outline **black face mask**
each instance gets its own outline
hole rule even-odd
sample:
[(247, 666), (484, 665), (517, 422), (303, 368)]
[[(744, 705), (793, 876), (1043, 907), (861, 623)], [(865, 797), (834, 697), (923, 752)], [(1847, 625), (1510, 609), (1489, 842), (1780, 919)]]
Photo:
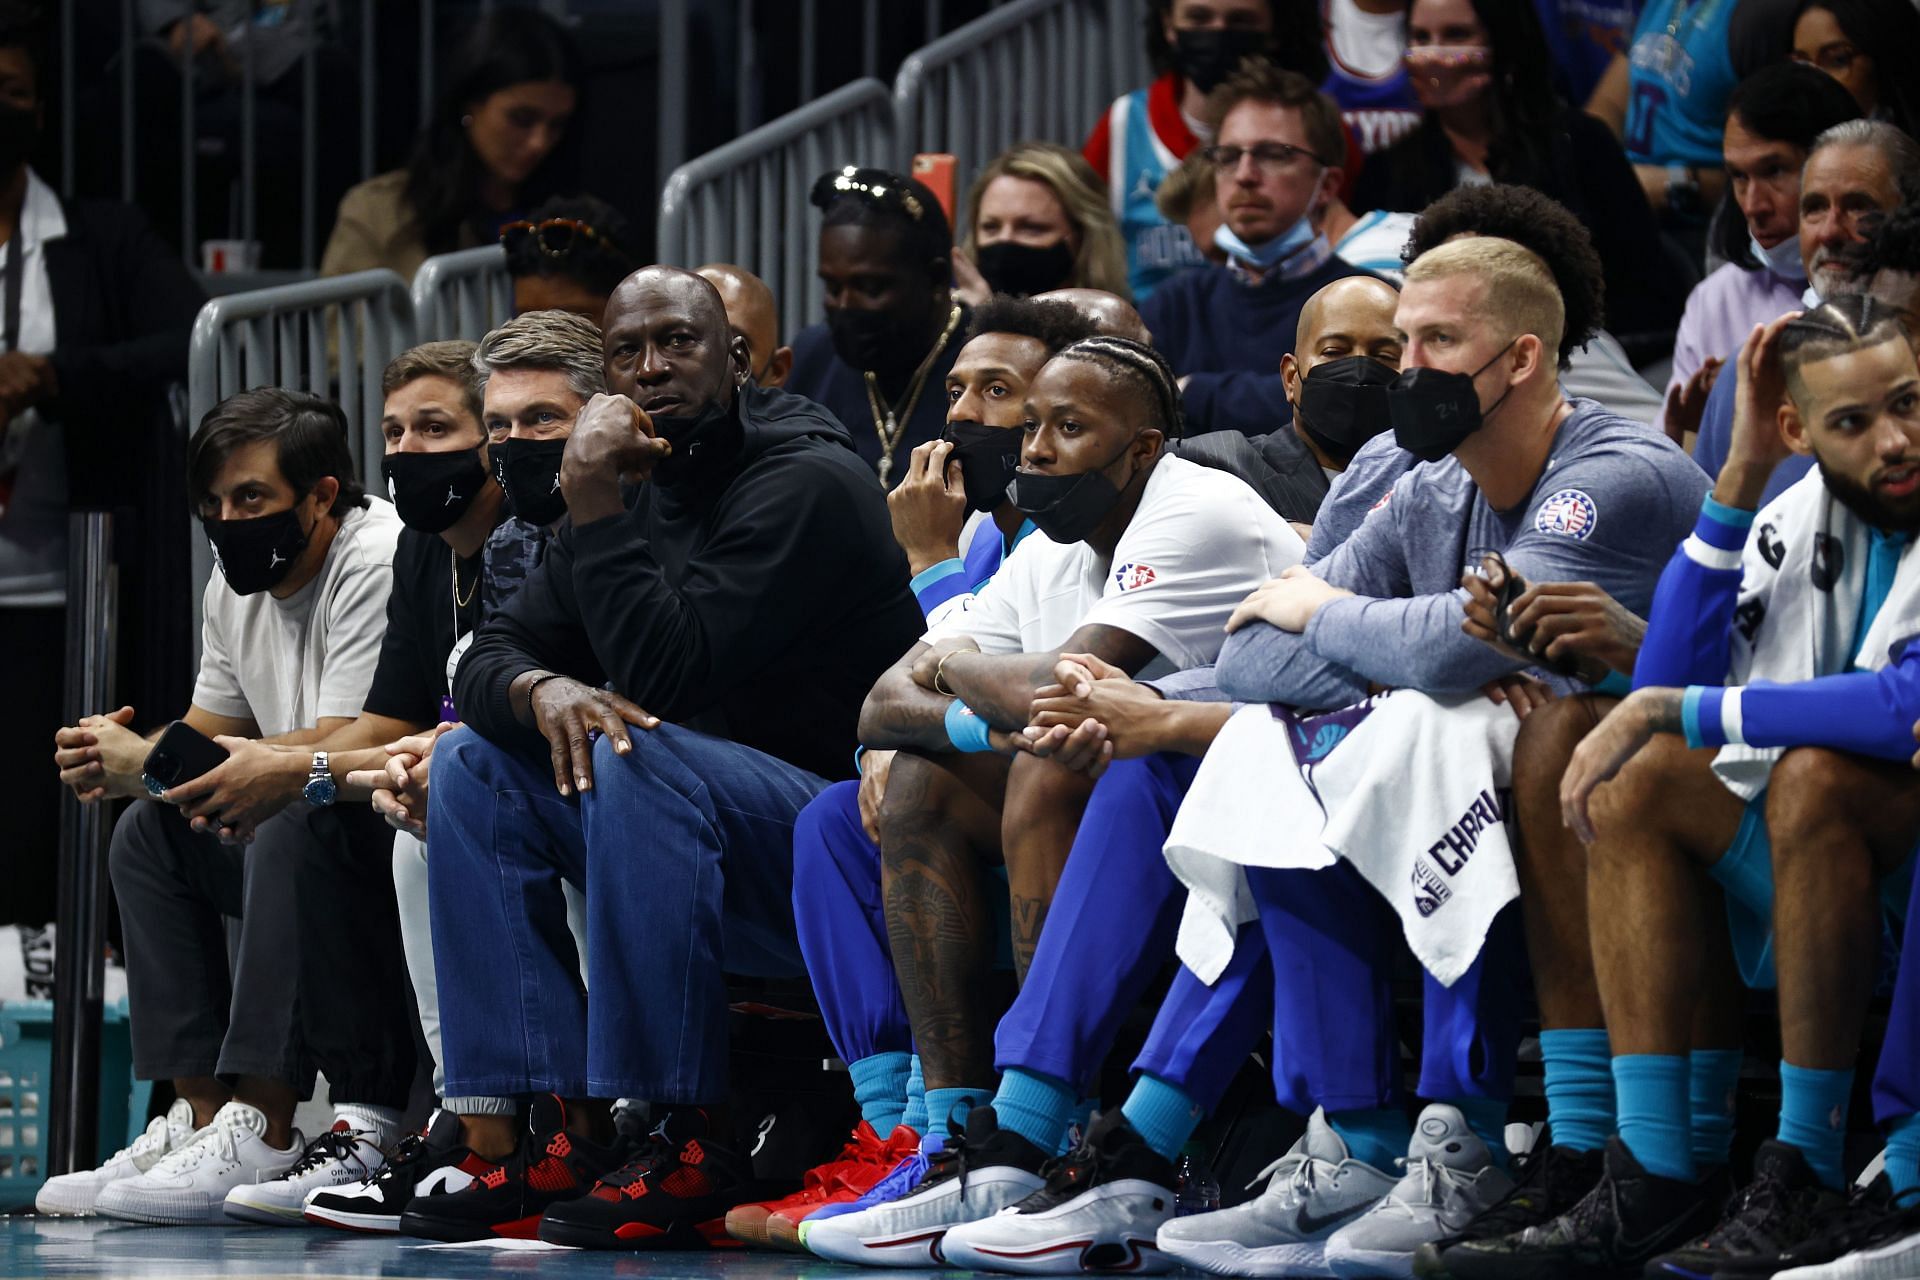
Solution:
[(271, 589), (287, 578), (295, 561), (308, 545), (310, 531), (301, 527), (297, 507), (249, 519), (205, 519), (203, 523), (218, 567), (234, 593), (244, 596)]
[(736, 390), (734, 407), (725, 407), (713, 401), (693, 415), (653, 415), (652, 422), (655, 435), (671, 443), (673, 453), (655, 465), (652, 478), (659, 483), (672, 486), (688, 473), (708, 449), (724, 448), (731, 428), (737, 421), (735, 410), (740, 392)]
[(1510, 342), (1471, 374), (1415, 366), (1402, 372), (1387, 389), (1387, 407), (1398, 445), (1428, 463), (1446, 457), (1483, 425), (1484, 419), (1500, 407), (1510, 392), (1511, 386), (1484, 413), (1480, 408), (1474, 380), (1512, 347)]
[(480, 447), (449, 452), (397, 452), (383, 456), (382, 470), (387, 482), (388, 495), (404, 525), (431, 534), (443, 533), (461, 518), (489, 480), (489, 473), (481, 461)]
[(1113, 510), (1123, 494), (1105, 474), (1106, 468), (1097, 468), (1079, 474), (1063, 475), (1017, 472), (1010, 486), (1008, 496), (1015, 506), (1031, 519), (1036, 527), (1053, 541), (1065, 544), (1083, 542)]
[(972, 422), (949, 422), (942, 437), (955, 445), (949, 460), (960, 464), (968, 511), (983, 512), (994, 510), (1006, 499), (1008, 487), (1017, 472), (1023, 434), (1018, 428), (1000, 428)]
[(11, 173), (28, 160), (38, 140), (40, 130), (37, 110), (10, 105), (0, 105), (0, 172)]
[(566, 443), (565, 438), (534, 440), (509, 438), (490, 447), (495, 477), (504, 490), (516, 516), (530, 524), (544, 527), (552, 524), (566, 513), (565, 499), (560, 487), (559, 474)]
[(826, 312), (832, 346), (843, 361), (857, 370), (895, 371), (912, 368), (925, 354), (921, 334), (914, 331), (915, 326), (903, 324), (893, 312), (838, 308)]
[(1265, 55), (1272, 44), (1269, 33), (1227, 29), (1176, 29), (1172, 57), (1174, 68), (1203, 93), (1209, 93), (1232, 74), (1244, 59)]
[(976, 249), (975, 260), (980, 273), (994, 293), (1024, 298), (1068, 286), (1074, 265), (1074, 254), (1065, 239), (1048, 246), (1039, 247), (1002, 240)]
[(1316, 364), (1301, 383), (1299, 408), (1296, 416), (1303, 429), (1327, 455), (1344, 463), (1350, 460), (1363, 443), (1391, 426), (1386, 390), (1396, 379), (1396, 371), (1367, 356), (1356, 355)]

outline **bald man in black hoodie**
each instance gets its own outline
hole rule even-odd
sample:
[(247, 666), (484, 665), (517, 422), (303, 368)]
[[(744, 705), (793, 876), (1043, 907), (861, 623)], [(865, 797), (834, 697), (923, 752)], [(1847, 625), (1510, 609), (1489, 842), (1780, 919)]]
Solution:
[[(527, 584), (460, 660), (453, 693), (468, 723), (435, 748), (430, 804), (432, 912), (449, 1096), (534, 1094), (651, 1100), (658, 1128), (644, 1151), (607, 1149), (566, 1130), (560, 1107), (536, 1104), (503, 1177), (414, 1204), (402, 1230), (446, 1239), (520, 1233), (593, 1248), (691, 1243), (755, 1188), (713, 1113), (726, 1094), (725, 973), (802, 975), (791, 912), (791, 826), (802, 807), (832, 779), (852, 776), (858, 707), (874, 680), (923, 628), (879, 487), (835, 418), (810, 400), (750, 384), (748, 356), (711, 284), (687, 271), (651, 266), (624, 281), (608, 304), (603, 337), (609, 388), (589, 403), (568, 442), (559, 476), (570, 519)], [(581, 990), (560, 887), (563, 878), (586, 889), (590, 1003)], [(482, 1157), (503, 1158), (512, 1142), (488, 1117), (468, 1117), (465, 1140)]]

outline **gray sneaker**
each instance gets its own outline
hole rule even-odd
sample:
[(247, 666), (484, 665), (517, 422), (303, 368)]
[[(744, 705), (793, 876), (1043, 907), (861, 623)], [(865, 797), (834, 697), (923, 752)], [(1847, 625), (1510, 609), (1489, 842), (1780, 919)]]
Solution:
[(1158, 1229), (1157, 1244), (1162, 1253), (1198, 1270), (1234, 1277), (1332, 1276), (1325, 1255), (1329, 1236), (1359, 1217), (1394, 1189), (1394, 1179), (1387, 1173), (1352, 1158), (1343, 1140), (1327, 1123), (1323, 1112), (1314, 1112), (1306, 1132), (1289, 1153), (1262, 1173), (1271, 1175), (1266, 1190), (1257, 1199), (1234, 1208), (1169, 1220)]
[(1505, 1196), (1513, 1185), (1508, 1175), (1494, 1164), (1487, 1146), (1472, 1132), (1463, 1114), (1455, 1106), (1429, 1104), (1417, 1121), (1403, 1165), (1406, 1172), (1390, 1194), (1357, 1219), (1339, 1229), (1326, 1244), (1326, 1261), (1338, 1277), (1412, 1276), (1414, 1255), (1421, 1244), (1456, 1235), (1474, 1218)]

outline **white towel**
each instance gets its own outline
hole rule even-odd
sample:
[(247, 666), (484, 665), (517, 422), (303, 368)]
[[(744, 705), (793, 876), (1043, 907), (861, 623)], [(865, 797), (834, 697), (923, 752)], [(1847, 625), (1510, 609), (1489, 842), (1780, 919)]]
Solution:
[[(1902, 553), (1890, 592), (1856, 652), (1851, 649), (1862, 605), (1872, 535), (1866, 523), (1833, 497), (1816, 468), (1759, 513), (1741, 556), (1742, 580), (1735, 616), (1728, 684), (1793, 683), (1853, 669), (1872, 671), (1888, 666), (1894, 652), (1920, 633), (1920, 539), (1909, 541)], [(1729, 745), (1716, 754), (1713, 768), (1730, 791), (1749, 801), (1762, 793), (1782, 749)]]
[(1164, 850), (1169, 866), (1189, 890), (1177, 944), (1181, 961), (1205, 982), (1215, 981), (1231, 957), (1236, 930), (1256, 915), (1242, 867), (1319, 869), (1345, 857), (1394, 908), (1414, 954), (1436, 979), (1449, 986), (1471, 966), (1498, 911), (1519, 894), (1506, 825), (1517, 716), (1480, 695), (1446, 702), (1400, 690), (1327, 715), (1299, 718), (1281, 708), (1255, 704), (1236, 713), (1210, 749), (1176, 818)]

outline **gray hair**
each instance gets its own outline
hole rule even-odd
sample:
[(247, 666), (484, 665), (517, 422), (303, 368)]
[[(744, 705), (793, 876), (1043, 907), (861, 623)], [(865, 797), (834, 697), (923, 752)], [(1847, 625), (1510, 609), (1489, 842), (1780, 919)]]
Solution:
[(483, 392), (491, 373), (512, 369), (547, 369), (565, 372), (570, 387), (583, 401), (606, 391), (603, 344), (600, 329), (590, 320), (568, 311), (549, 310), (524, 313), (484, 335), (471, 358)]
[(1896, 187), (1904, 192), (1920, 182), (1920, 143), (1903, 130), (1888, 122), (1857, 117), (1829, 127), (1816, 136), (1807, 153), (1808, 160), (1824, 149), (1835, 146), (1867, 146), (1875, 148), (1891, 166)]

